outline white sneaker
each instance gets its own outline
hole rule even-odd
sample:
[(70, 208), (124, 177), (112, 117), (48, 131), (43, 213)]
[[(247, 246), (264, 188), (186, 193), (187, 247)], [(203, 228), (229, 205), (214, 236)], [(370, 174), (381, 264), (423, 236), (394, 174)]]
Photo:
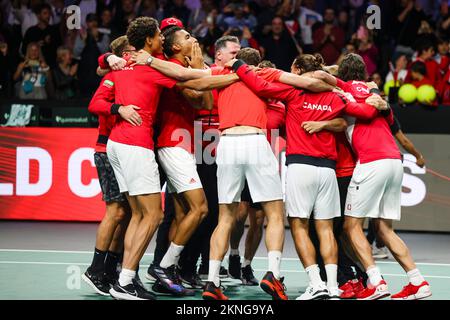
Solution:
[(337, 287), (328, 287), (329, 296), (329, 300), (340, 300), (340, 295), (342, 290), (341, 290)]
[(296, 300), (320, 300), (325, 299), (329, 297), (329, 294), (328, 289), (324, 283), (314, 287), (311, 283), (310, 283), (303, 294), (296, 298)]
[(372, 251), (373, 258), (376, 259), (386, 259), (390, 256), (388, 256), (388, 251), (386, 247), (385, 246), (381, 248), (377, 248), (375, 244), (374, 245)]

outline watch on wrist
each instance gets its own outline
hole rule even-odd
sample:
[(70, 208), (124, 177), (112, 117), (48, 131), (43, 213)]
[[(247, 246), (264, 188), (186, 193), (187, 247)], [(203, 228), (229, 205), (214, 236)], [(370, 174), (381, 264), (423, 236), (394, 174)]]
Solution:
[(149, 56), (146, 61), (146, 65), (151, 66), (152, 63), (154, 59), (152, 56)]

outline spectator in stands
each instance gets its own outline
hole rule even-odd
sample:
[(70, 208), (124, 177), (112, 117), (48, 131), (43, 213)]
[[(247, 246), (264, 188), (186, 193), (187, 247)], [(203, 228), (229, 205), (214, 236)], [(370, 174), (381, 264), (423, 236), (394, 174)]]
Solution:
[(230, 4), (233, 11), (233, 15), (229, 17), (224, 18), (222, 22), (222, 29), (227, 30), (234, 28), (238, 28), (242, 30), (247, 27), (251, 32), (255, 29), (257, 25), (257, 21), (255, 17), (248, 13), (248, 6), (245, 7), (244, 4), (238, 3)]
[(449, 39), (450, 37), (450, 16), (449, 3), (446, 1), (441, 1), (440, 5), (440, 9), (438, 17), (434, 20), (437, 22), (437, 28), (439, 36), (444, 39)]
[(339, 57), (341, 50), (344, 46), (345, 42), (345, 34), (341, 27), (335, 25), (335, 16), (334, 9), (330, 8), (326, 8), (324, 16), (324, 24), (316, 30), (313, 34), (313, 39), (314, 49), (322, 55), (324, 59), (326, 64), (330, 65), (335, 63)]
[(121, 3), (118, 7), (116, 11), (113, 24), (114, 28), (112, 37), (113, 39), (126, 33), (126, 30), (129, 23), (131, 21), (137, 16), (136, 12), (137, 8), (136, 9), (134, 0), (121, 0)]
[(52, 21), (51, 23), (52, 25), (56, 25), (60, 23), (63, 17), (64, 13), (64, 9), (65, 5), (64, 0), (50, 0), (49, 2), (51, 6), (52, 12)]
[(98, 86), (101, 78), (97, 76), (96, 72), (98, 55), (107, 52), (109, 45), (109, 37), (106, 35), (99, 32), (98, 27), (98, 20), (95, 14), (89, 14), (86, 19), (87, 30), (80, 30), (79, 36), (77, 37), (74, 49), (74, 57), (78, 58), (80, 62), (78, 69), (78, 78), (84, 80), (79, 83), (80, 92), (83, 97), (90, 97), (92, 94)]
[(198, 38), (204, 38), (208, 31), (209, 25), (212, 24), (215, 19), (214, 15), (217, 16), (217, 10), (214, 6), (212, 0), (202, 0), (200, 7), (192, 11), (189, 18), (188, 26), (192, 31), (193, 34)]
[(449, 43), (449, 39), (445, 39), (439, 38), (437, 42), (437, 46), (438, 52), (436, 56), (435, 57), (436, 62), (438, 63), (441, 75), (442, 76), (446, 73), (449, 67), (450, 63)]
[(41, 47), (37, 42), (32, 42), (28, 44), (25, 56), (25, 60), (19, 64), (16, 71), (13, 76), (13, 81), (18, 81), (16, 87), (16, 95), (21, 99), (47, 99), (47, 92), (46, 88), (50, 75), (49, 68), (41, 51)]
[(440, 83), (437, 92), (438, 90), (440, 100), (442, 105), (450, 106), (450, 69), (449, 69), (442, 79)]
[(315, 11), (314, 10), (315, 0), (306, 0), (302, 2), (303, 6), (301, 8), (299, 19), (299, 23), (301, 28), (301, 36), (303, 44), (303, 49), (305, 53), (311, 53), (314, 51), (313, 44), (313, 35), (314, 31), (313, 28), (315, 24), (323, 21), (322, 15)]
[(61, 100), (70, 99), (74, 97), (76, 92), (76, 76), (78, 68), (78, 64), (72, 64), (72, 52), (68, 48), (64, 47), (59, 47), (57, 50), (57, 60), (58, 64), (52, 71), (53, 80), (55, 89), (55, 98)]
[(370, 77), (377, 69), (377, 59), (379, 51), (373, 41), (373, 37), (372, 32), (369, 31), (365, 25), (361, 25), (356, 33), (356, 37), (359, 43), (357, 52), (363, 59), (366, 65), (367, 71)]
[(350, 26), (349, 14), (347, 10), (343, 9), (339, 11), (337, 19), (338, 26), (344, 31), (345, 37), (345, 41), (347, 42), (351, 39), (352, 33)]
[[(370, 79), (379, 87), (377, 88), (383, 88), (384, 84), (383, 80), (380, 74), (381, 73), (375, 72), (371, 75)], [(384, 94), (384, 92), (385, 91), (381, 90), (381, 94)]]
[(232, 28), (227, 30), (223, 35), (224, 36), (228, 35), (237, 37), (239, 39), (241, 46), (241, 48), (245, 48), (250, 47), (257, 50), (260, 50), (260, 47), (258, 43), (252, 34), (248, 27), (244, 27), (242, 31), (239, 27), (234, 27)]
[(97, 0), (78, 0), (79, 4), (78, 5), (80, 8), (81, 17), (80, 18), (81, 26), (86, 29), (86, 19), (89, 14), (92, 14), (97, 12)]
[(431, 82), (432, 85), (436, 85), (439, 83), (441, 76), (438, 64), (434, 58), (436, 51), (434, 45), (430, 40), (426, 41), (425, 40), (418, 44), (417, 55), (416, 61), (423, 62), (426, 66), (427, 73), (427, 77)]
[(152, 17), (156, 18), (158, 10), (158, 1), (154, 0), (138, 0), (136, 3), (137, 9), (138, 7), (137, 14), (139, 16), (145, 16)]
[(352, 53), (356, 53), (356, 41), (349, 41), (342, 50), (341, 53), (341, 54), (336, 62), (336, 65), (339, 65), (346, 55)]
[(61, 44), (61, 40), (58, 28), (50, 25), (51, 9), (50, 5), (46, 4), (43, 4), (36, 9), (37, 19), (38, 17), (38, 23), (27, 30), (24, 37), (22, 45), (22, 53), (25, 53), (28, 47), (28, 44), (32, 42), (38, 42), (41, 47), (42, 52), (45, 59), (52, 68), (56, 63), (56, 53), (57, 47)]
[(11, 11), (12, 19), (9, 20), (15, 20), (21, 28), (21, 35), (24, 36), (27, 30), (32, 26), (36, 25), (39, 21), (35, 12), (44, 2), (43, 0), (13, 0), (13, 10)]
[(433, 86), (433, 81), (430, 80), (427, 75), (427, 71), (426, 64), (423, 62), (419, 60), (412, 63), (410, 69), (410, 80), (405, 81), (412, 84), (418, 88), (423, 85), (427, 84)]
[[(203, 43), (210, 57), (214, 57), (215, 51), (214, 45), (217, 39), (219, 39), (223, 34), (222, 30), (217, 26), (216, 22), (218, 17), (218, 13), (217, 9), (213, 9), (208, 15), (206, 19), (206, 25), (201, 28), (194, 30), (194, 35), (198, 35), (199, 42)], [(204, 36), (200, 35), (204, 34)]]
[(8, 49), (8, 43), (3, 41), (0, 38), (0, 98), (9, 98), (13, 96), (13, 88), (12, 83), (13, 75), (15, 70), (14, 65), (15, 67), (14, 59)]
[(394, 80), (394, 72), (396, 73), (397, 75), (397, 80), (404, 82), (407, 76), (408, 70), (407, 71), (408, 61), (407, 56), (404, 54), (398, 53), (394, 56), (393, 60), (395, 69), (393, 73), (391, 70), (387, 75), (385, 81), (387, 82), (393, 80)]
[(279, 17), (275, 17), (272, 22), (272, 29), (270, 33), (260, 41), (261, 51), (263, 53), (264, 59), (269, 60), (276, 64), (278, 68), (289, 72), (292, 61), (299, 53), (290, 35), (284, 26), (283, 20)]
[(60, 23), (58, 27), (62, 46), (66, 47), (71, 50), (72, 53), (75, 45), (75, 42), (78, 36), (79, 31), (76, 29), (69, 29), (67, 25), (67, 20), (70, 16), (67, 12), (67, 10), (65, 10)]
[(412, 48), (414, 44), (422, 21), (426, 20), (426, 16), (421, 7), (420, 1), (410, 0), (402, 0), (401, 5), (399, 9), (395, 14), (396, 19), (396, 23), (393, 27), (397, 32), (397, 46), (396, 51), (412, 55), (414, 51)]
[(278, 4), (279, 0), (260, 0), (261, 6), (261, 11), (257, 17), (258, 25), (257, 24), (256, 35), (258, 37), (262, 37), (267, 35), (271, 30), (272, 19), (273, 20), (277, 14), (278, 8)]
[(114, 13), (116, 9), (117, 0), (97, 0), (96, 10), (97, 15), (100, 16), (104, 9), (109, 9), (110, 13)]
[(175, 17), (182, 21), (183, 25), (187, 26), (189, 21), (190, 13), (191, 13), (190, 9), (186, 7), (185, 2), (184, 0), (168, 0), (166, 5), (164, 8), (164, 18), (171, 17)]
[(98, 19), (96, 15), (91, 13), (86, 18), (86, 29), (81, 29), (76, 39), (74, 49), (74, 54), (75, 58), (80, 59), (87, 45), (91, 45), (95, 47), (99, 50), (100, 54), (108, 51), (110, 40), (108, 35), (100, 32), (103, 31), (98, 28)]

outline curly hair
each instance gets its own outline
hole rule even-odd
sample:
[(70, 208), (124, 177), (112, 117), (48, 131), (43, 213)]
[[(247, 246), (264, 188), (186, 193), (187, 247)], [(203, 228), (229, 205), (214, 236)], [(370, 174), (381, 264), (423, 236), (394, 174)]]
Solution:
[(140, 50), (144, 48), (145, 42), (148, 37), (153, 38), (156, 34), (159, 28), (159, 25), (157, 20), (153, 18), (149, 17), (139, 17), (130, 22), (126, 34), (130, 45), (132, 45), (136, 50)]
[(337, 76), (344, 81), (349, 81), (353, 80), (360, 81), (366, 81), (368, 75), (365, 63), (361, 56), (357, 54), (352, 53), (346, 55), (340, 64), (339, 67)]
[(272, 62), (268, 60), (264, 60), (260, 62), (258, 66), (260, 68), (276, 68), (276, 65)]
[(303, 71), (301, 72), (304, 73), (320, 70), (323, 70), (324, 60), (322, 56), (323, 55), (317, 54), (312, 55), (310, 54), (301, 54), (295, 59), (293, 63), (295, 67)]

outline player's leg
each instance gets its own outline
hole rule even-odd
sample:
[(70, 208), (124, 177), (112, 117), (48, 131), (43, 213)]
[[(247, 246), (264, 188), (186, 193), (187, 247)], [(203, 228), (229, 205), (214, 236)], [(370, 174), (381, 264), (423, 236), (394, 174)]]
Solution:
[(265, 237), (265, 241), (268, 253), (268, 271), (261, 281), (261, 288), (275, 299), (287, 300), (288, 299), (280, 272), (281, 259), (284, 242), (284, 209), (281, 182), (279, 174), (279, 164), (265, 136), (263, 135), (251, 135), (244, 138), (243, 145), (246, 146), (245, 153), (247, 164), (245, 168), (245, 174), (249, 187), (251, 197), (254, 203), (261, 203), (264, 212), (267, 218), (267, 224)]
[(235, 226), (232, 231), (230, 239), (230, 250), (229, 259), (228, 272), (231, 277), (235, 279), (241, 279), (241, 265), (239, 249), (239, 245), (245, 229), (245, 222), (247, 218), (248, 214), (249, 204), (250, 197), (247, 182), (242, 192), (241, 201), (238, 207)]
[(242, 265), (242, 281), (244, 285), (258, 285), (259, 281), (255, 278), (251, 264), (252, 261), (261, 242), (262, 237), (263, 233), (263, 228), (265, 216), (260, 204), (254, 204), (249, 207), (249, 228), (246, 237), (245, 242), (245, 246), (244, 261)]

